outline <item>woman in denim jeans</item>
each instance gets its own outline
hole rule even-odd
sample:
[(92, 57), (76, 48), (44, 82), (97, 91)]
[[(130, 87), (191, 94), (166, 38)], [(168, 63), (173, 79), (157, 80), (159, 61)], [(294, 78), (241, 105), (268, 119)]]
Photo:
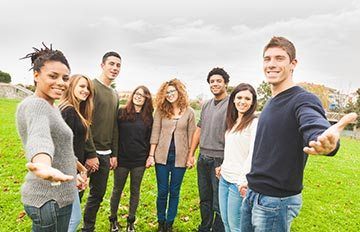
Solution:
[(225, 146), (224, 151), (224, 160), (221, 166), (215, 170), (220, 179), (219, 186), (219, 204), (221, 216), (224, 226), (226, 232), (240, 232), (241, 207), (243, 198), (245, 193), (241, 186), (246, 183), (246, 174), (250, 171), (252, 155), (252, 150), (256, 132), (257, 120), (255, 116), (255, 112), (257, 104), (257, 97), (254, 88), (248, 84), (240, 83), (233, 91), (230, 96), (227, 110), (226, 121)]
[[(174, 79), (162, 84), (156, 96), (156, 104), (157, 108), (155, 112), (154, 120), (150, 142), (151, 146), (146, 165), (148, 167), (155, 164), (158, 191), (157, 200), (157, 215), (159, 226), (157, 231), (172, 231), (172, 226), (177, 213), (180, 189), (186, 169), (186, 163), (192, 137), (195, 130), (195, 117), (194, 110), (189, 105), (188, 97), (183, 83), (176, 79)], [(170, 204), (167, 206), (167, 201)]]
[(46, 47), (41, 49), (34, 48), (35, 52), (28, 54), (23, 58), (31, 58), (34, 80), (36, 88), (34, 95), (28, 97), (19, 104), (16, 115), (17, 123), (17, 128), (22, 141), (25, 152), (25, 156), (28, 161), (27, 167), (29, 170), (25, 178), (25, 182), (22, 186), (21, 193), (25, 211), (32, 220), (32, 231), (51, 231), (66, 232), (68, 228), (74, 198), (75, 180), (73, 180), (76, 173), (76, 161), (72, 147), (72, 132), (63, 119), (59, 110), (54, 104), (55, 100), (59, 99), (67, 88), (67, 83), (69, 79), (70, 67), (65, 57), (61, 51), (56, 50)]

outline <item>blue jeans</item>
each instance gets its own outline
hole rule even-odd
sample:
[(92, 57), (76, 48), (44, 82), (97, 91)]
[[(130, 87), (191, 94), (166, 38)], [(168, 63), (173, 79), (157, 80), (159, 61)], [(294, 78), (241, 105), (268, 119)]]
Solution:
[(242, 206), (241, 229), (243, 232), (254, 231), (263, 231), (286, 232), (290, 231), (291, 222), (299, 213), (302, 203), (302, 198), (301, 193), (292, 196), (286, 197), (273, 197), (264, 195), (256, 192), (250, 189), (248, 189), (247, 193)]
[(81, 209), (79, 192), (77, 188), (75, 190), (75, 198), (72, 207), (72, 211), (69, 225), (68, 232), (74, 232), (76, 231), (78, 226), (80, 223), (82, 218)]
[[(175, 151), (169, 151), (166, 165), (158, 164), (155, 165), (158, 192), (157, 201), (157, 216), (159, 222), (167, 222), (168, 224), (172, 224), (177, 214), (179, 199), (180, 190), (186, 168), (175, 167)], [(167, 210), (167, 200), (170, 203)]]
[(222, 158), (209, 157), (200, 153), (197, 164), (198, 185), (200, 201), (200, 205), (201, 223), (198, 228), (198, 232), (206, 232), (210, 231), (217, 232), (223, 232), (224, 228), (222, 220), (220, 214), (218, 198), (218, 189), (219, 181), (215, 174), (215, 168), (221, 165), (223, 160)]
[(222, 177), (220, 177), (219, 186), (219, 204), (221, 216), (224, 226), (226, 232), (240, 232), (241, 208), (243, 198), (241, 197), (240, 193), (236, 184), (228, 182)]
[(25, 205), (24, 206), (25, 211), (32, 221), (32, 231), (35, 232), (67, 232), (72, 209), (72, 204), (68, 205), (64, 207), (60, 208), (55, 200), (50, 200), (43, 205), (39, 208), (33, 206)]

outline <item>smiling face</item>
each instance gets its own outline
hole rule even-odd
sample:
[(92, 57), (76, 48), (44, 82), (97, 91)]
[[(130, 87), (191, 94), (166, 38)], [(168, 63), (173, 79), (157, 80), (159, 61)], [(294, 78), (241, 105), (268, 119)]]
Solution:
[(85, 101), (88, 97), (90, 93), (90, 89), (88, 81), (84, 78), (82, 78), (84, 77), (80, 78), (76, 85), (74, 89), (74, 94), (76, 98), (80, 101)]
[(244, 114), (249, 110), (252, 105), (253, 100), (253, 96), (251, 92), (248, 90), (243, 90), (245, 91), (240, 91), (235, 95), (234, 102), (235, 107), (239, 114)]
[(224, 79), (221, 75), (215, 74), (216, 75), (212, 75), (209, 79), (210, 90), (215, 97), (224, 95), (225, 93), (226, 95), (226, 90), (227, 86)]
[(40, 69), (40, 71), (34, 71), (34, 78), (36, 85), (36, 89), (35, 94), (40, 97), (48, 101), (51, 105), (62, 96), (63, 92), (67, 89), (70, 71), (67, 66), (60, 62), (56, 61), (47, 61)]
[(133, 96), (132, 101), (135, 106), (143, 107), (142, 106), (144, 105), (146, 98), (144, 91), (142, 88), (140, 88), (136, 90)]
[(178, 93), (177, 89), (173, 86), (172, 87), (171, 85), (167, 87), (166, 92), (166, 99), (169, 103), (173, 104), (174, 103), (178, 100)]
[(290, 58), (286, 51), (281, 48), (277, 47), (272, 47), (267, 49), (264, 53), (263, 64), (263, 70), (266, 77), (267, 82), (275, 87), (285, 85), (285, 86), (291, 82), (292, 73), (297, 63), (296, 59), (290, 61)]
[(101, 66), (103, 70), (102, 76), (103, 80), (102, 81), (106, 84), (110, 84), (118, 75), (120, 71), (121, 66), (121, 62), (120, 58), (113, 56), (109, 56), (105, 61), (105, 62), (101, 64)]

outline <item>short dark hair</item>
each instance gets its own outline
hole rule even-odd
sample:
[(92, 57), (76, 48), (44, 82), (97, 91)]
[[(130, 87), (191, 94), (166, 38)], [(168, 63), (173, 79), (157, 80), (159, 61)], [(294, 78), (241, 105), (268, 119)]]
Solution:
[(264, 46), (263, 55), (264, 55), (267, 49), (275, 47), (278, 47), (284, 50), (289, 55), (290, 61), (290, 62), (296, 59), (296, 51), (295, 47), (293, 43), (287, 39), (283, 37), (279, 37), (275, 36), (271, 38), (271, 39), (265, 47)]
[(102, 63), (105, 63), (108, 57), (113, 56), (119, 58), (121, 61), (121, 59), (120, 55), (116, 52), (112, 51), (105, 53), (102, 59)]
[(210, 83), (210, 77), (214, 75), (218, 75), (222, 76), (222, 79), (223, 77), (225, 83), (227, 84), (229, 81), (230, 76), (229, 75), (223, 68), (215, 67), (217, 68), (213, 68), (208, 74), (207, 78), (207, 82)]
[(31, 69), (34, 71), (40, 72), (41, 67), (43, 67), (46, 62), (51, 61), (57, 61), (63, 64), (70, 70), (70, 67), (68, 62), (66, 58), (62, 52), (58, 50), (54, 50), (52, 49), (52, 45), (51, 43), (49, 47), (46, 46), (44, 42), (41, 44), (45, 47), (43, 48), (38, 49), (34, 47), (33, 46), (34, 52), (30, 53), (20, 59), (24, 59), (29, 58), (31, 59), (31, 66), (30, 71)]

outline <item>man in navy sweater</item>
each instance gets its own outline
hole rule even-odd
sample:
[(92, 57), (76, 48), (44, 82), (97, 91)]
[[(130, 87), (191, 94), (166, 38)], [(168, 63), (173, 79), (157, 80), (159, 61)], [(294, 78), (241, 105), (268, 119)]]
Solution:
[[(247, 176), (248, 183), (248, 187), (242, 208), (241, 228), (243, 232), (252, 231), (290, 231), (290, 225), (301, 209), (302, 199), (301, 195), (303, 174), (308, 154), (334, 156), (339, 148), (339, 133), (347, 124), (356, 119), (357, 115), (353, 113), (346, 116), (336, 124), (331, 127), (325, 116), (325, 113), (320, 101), (316, 96), (295, 85), (292, 78), (293, 72), (297, 64), (295, 48), (292, 42), (282, 37), (273, 37), (263, 50), (263, 68), (267, 81), (271, 85), (272, 97), (267, 103), (262, 112), (259, 119), (254, 148), (251, 171)], [(242, 186), (241, 192), (245, 191), (247, 186)]]

